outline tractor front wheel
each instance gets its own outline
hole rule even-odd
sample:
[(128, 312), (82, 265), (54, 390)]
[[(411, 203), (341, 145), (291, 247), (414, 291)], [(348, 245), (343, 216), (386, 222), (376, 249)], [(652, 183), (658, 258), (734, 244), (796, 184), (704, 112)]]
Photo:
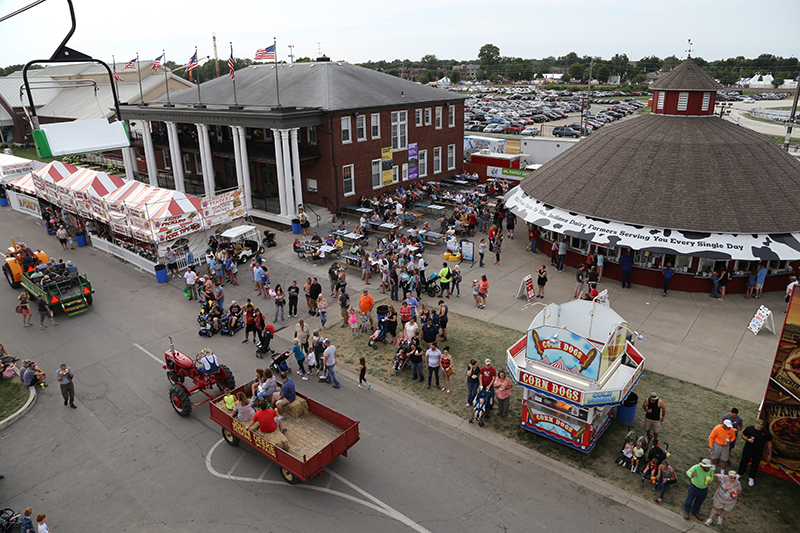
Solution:
[(235, 447), (239, 445), (240, 439), (234, 435), (231, 431), (225, 428), (222, 428), (222, 434), (225, 441), (231, 446)]
[(183, 383), (184, 381), (184, 377), (179, 375), (175, 372), (173, 371), (168, 371), (167, 374), (167, 378), (171, 385), (175, 385), (179, 383)]
[(176, 413), (183, 417), (186, 417), (190, 415), (192, 410), (192, 406), (190, 396), (187, 390), (181, 384), (175, 384), (170, 390), (170, 397), (172, 405)]

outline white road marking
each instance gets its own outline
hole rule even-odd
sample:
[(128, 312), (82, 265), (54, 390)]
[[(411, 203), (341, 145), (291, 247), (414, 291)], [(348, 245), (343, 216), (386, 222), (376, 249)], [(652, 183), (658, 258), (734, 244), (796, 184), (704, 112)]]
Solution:
[[(326, 467), (325, 471), (357, 492), (368, 498), (371, 502), (357, 498), (348, 494), (322, 487), (300, 484), (293, 486), (296, 488), (321, 492), (346, 499), (374, 510), (400, 522), (420, 533), (431, 533), (430, 531), (401, 513), (332, 471)], [(235, 481), (252, 482), (285, 486), (285, 481), (266, 480), (227, 475), (217, 471), (211, 463), (211, 457), (219, 445), (223, 443), (225, 439), (220, 439), (209, 451), (205, 459), (207, 470), (214, 476)]]
[(273, 463), (269, 460), (268, 463), (257, 479), (258, 481), (262, 481)]
[(236, 468), (241, 462), (244, 458), (246, 454), (243, 450), (240, 455), (240, 456), (231, 467), (227, 473), (228, 476), (230, 476)]
[(139, 344), (133, 343), (133, 346), (137, 347), (137, 348), (150, 357), (158, 363), (163, 366), (164, 362), (164, 361), (150, 352), (145, 349), (141, 346)]

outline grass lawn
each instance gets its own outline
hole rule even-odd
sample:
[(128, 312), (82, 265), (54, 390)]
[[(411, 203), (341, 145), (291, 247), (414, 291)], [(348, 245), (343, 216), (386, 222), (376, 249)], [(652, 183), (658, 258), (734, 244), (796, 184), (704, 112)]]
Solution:
[[(505, 367), (505, 350), (522, 336), (521, 332), (452, 313), (448, 327), (448, 341), (440, 342), (440, 349), (449, 344), (455, 370), (450, 394), (411, 380), (411, 370), (408, 366), (395, 377), (392, 367), (394, 352), (393, 346), (380, 344), (378, 351), (367, 346), (368, 334), (350, 337), (350, 328), (342, 329), (336, 326), (326, 332), (336, 346), (339, 361), (357, 370), (359, 357), (365, 357), (368, 368), (367, 379), (377, 379), (458, 416), (468, 419), (472, 411), (466, 407), (466, 367), (471, 357), (481, 364), (488, 356), (498, 370)], [(708, 455), (707, 438), (711, 430), (732, 407), (737, 406), (747, 426), (753, 423), (758, 406), (702, 387), (658, 374), (646, 371), (635, 389), (641, 399), (652, 391), (657, 391), (666, 404), (668, 412), (662, 427), (661, 441), (669, 444), (672, 455), (670, 460), (678, 475), (678, 483), (667, 488), (663, 505), (680, 514), (688, 486), (687, 469)], [(521, 390), (513, 390), (509, 417), (505, 420), (493, 415), (486, 423), (486, 428), (648, 500), (656, 498), (648, 479), (642, 486), (642, 478), (615, 464), (628, 428), (613, 421), (591, 454), (586, 455), (522, 429), (519, 423), (521, 415)], [(800, 490), (792, 483), (761, 473), (755, 487), (749, 488), (745, 479), (741, 501), (725, 521), (722, 531), (767, 529), (771, 531), (795, 531), (800, 519)], [(643, 433), (643, 412), (638, 409), (633, 427), (639, 434)], [(710, 511), (714, 486), (701, 510), (705, 517)], [(737, 467), (742, 452), (739, 445), (731, 457)], [(646, 357), (648, 348), (645, 342), (640, 347)], [(386, 304), (388, 300), (375, 303)]]
[(34, 147), (27, 148), (19, 147), (13, 147), (12, 150), (14, 156), (26, 159), (33, 160), (38, 160), (47, 163), (58, 160), (62, 159), (61, 157), (47, 158), (40, 158), (37, 153)]
[(3, 379), (0, 383), (0, 420), (4, 419), (20, 409), (28, 399), (29, 395), (28, 387), (25, 387), (17, 377), (10, 379)]

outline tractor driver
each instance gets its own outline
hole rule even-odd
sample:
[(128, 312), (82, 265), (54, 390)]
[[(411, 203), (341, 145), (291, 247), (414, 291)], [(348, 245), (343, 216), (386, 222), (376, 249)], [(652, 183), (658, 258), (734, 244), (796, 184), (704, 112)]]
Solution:
[(209, 317), (213, 322), (215, 330), (219, 330), (220, 328), (219, 320), (222, 315), (222, 311), (218, 304), (218, 302), (214, 302), (209, 313)]
[(233, 329), (237, 321), (241, 319), (242, 315), (242, 309), (234, 299), (229, 309), (229, 328)]
[(199, 360), (198, 371), (201, 374), (211, 374), (216, 373), (219, 369), (219, 367), (216, 355), (209, 349), (205, 347), (200, 353), (203, 357)]
[(23, 267), (27, 267), (32, 266), (35, 262), (35, 258), (33, 252), (24, 242), (20, 242), (18, 248), (17, 247), (18, 260), (22, 263)]

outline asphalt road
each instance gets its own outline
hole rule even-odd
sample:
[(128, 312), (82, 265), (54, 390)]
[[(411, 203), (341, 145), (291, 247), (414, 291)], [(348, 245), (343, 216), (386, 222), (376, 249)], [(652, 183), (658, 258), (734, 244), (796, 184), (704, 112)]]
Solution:
[[(316, 382), (297, 381), (298, 390), (360, 421), (361, 439), (347, 457), (335, 460), (320, 478), (293, 487), (281, 480), (277, 467), (248, 447), (233, 448), (221, 441), (220, 428), (209, 419), (207, 408), (197, 408), (189, 419), (175, 415), (168, 400), (169, 386), (159, 362), (172, 336), (178, 349), (192, 354), (209, 345), (242, 382), (249, 379), (258, 363), (250, 345), (241, 345), (242, 333), (233, 338), (202, 338), (197, 335), (196, 306), (184, 299), (177, 284), (157, 285), (153, 277), (90, 247), (59, 253), (57, 244), (34, 220), (4, 208), (0, 213), (0, 234), (24, 239), (30, 247), (41, 247), (57, 258), (72, 259), (90, 278), (97, 292), (90, 312), (73, 317), (59, 317), (61, 325), (43, 330), (23, 327), (14, 310), (16, 290), (1, 288), (2, 343), (14, 355), (35, 360), (47, 371), (51, 386), (42, 392), (30, 413), (2, 433), (0, 444), (0, 506), (46, 514), (52, 531), (305, 531), (488, 531), (672, 531), (670, 527), (614, 499), (586, 488), (573, 474), (567, 479), (551, 469), (522, 459), (499, 439), (480, 438), (474, 425), (464, 429), (447, 422), (449, 416), (409, 400), (399, 401), (396, 394), (379, 385), (363, 392), (344, 375), (340, 391)], [(77, 410), (64, 407), (53, 375), (60, 362), (67, 362), (76, 373)], [(272, 264), (272, 275), (292, 276), (288, 266)], [(236, 287), (227, 297), (241, 299), (247, 292)]]

